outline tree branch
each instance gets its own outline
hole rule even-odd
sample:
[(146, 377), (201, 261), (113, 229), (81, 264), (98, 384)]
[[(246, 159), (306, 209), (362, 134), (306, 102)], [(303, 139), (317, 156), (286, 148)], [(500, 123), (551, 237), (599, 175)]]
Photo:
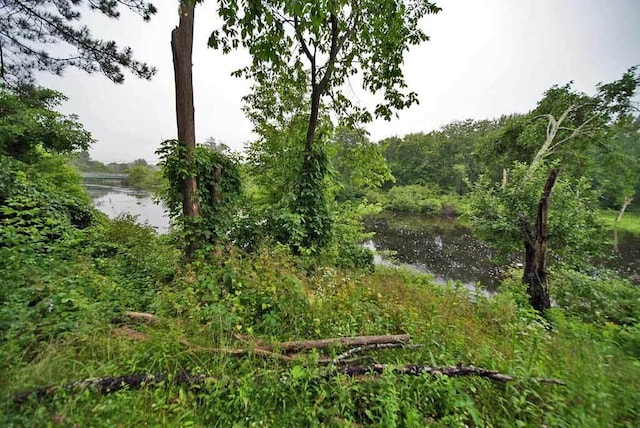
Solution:
[[(477, 376), (500, 382), (507, 382), (517, 380), (515, 376), (505, 374), (492, 370), (471, 366), (434, 367), (423, 365), (411, 365), (397, 366), (377, 364), (352, 366), (341, 369), (339, 373), (349, 376), (357, 376), (369, 374), (381, 374), (385, 371), (391, 371), (395, 374), (417, 376), (427, 374), (434, 376), (447, 376), (451, 377), (468, 376)], [(554, 378), (533, 378), (534, 381), (558, 385), (565, 385), (565, 382)]]

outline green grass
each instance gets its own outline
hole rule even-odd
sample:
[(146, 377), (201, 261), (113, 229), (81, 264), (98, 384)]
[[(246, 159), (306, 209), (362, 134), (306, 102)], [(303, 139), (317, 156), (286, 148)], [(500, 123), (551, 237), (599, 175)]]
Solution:
[(625, 213), (621, 221), (617, 224), (615, 221), (619, 212), (611, 210), (602, 210), (601, 213), (602, 218), (605, 220), (609, 228), (627, 232), (635, 234), (640, 234), (640, 213), (630, 212), (625, 212)]
[[(94, 294), (117, 278), (122, 286), (129, 275), (143, 268), (148, 274), (160, 268), (150, 259), (128, 272), (129, 263), (116, 262), (144, 247), (150, 257), (163, 251), (162, 242), (147, 243), (127, 223), (109, 227), (98, 241), (127, 251), (67, 259), (59, 263), (74, 266), (63, 273), (75, 287), (77, 305), (34, 314), (39, 318), (30, 343), (19, 342), (20, 336), (1, 343), (0, 426), (142, 426), (462, 426), (634, 426), (638, 419), (637, 403), (640, 398), (640, 363), (620, 346), (623, 327), (586, 324), (553, 309), (545, 322), (519, 302), (526, 301), (515, 280), (509, 291), (492, 298), (476, 297), (474, 301), (463, 287), (435, 285), (429, 276), (384, 267), (372, 272), (318, 266), (314, 272), (300, 271), (284, 250), (266, 250), (252, 256), (238, 255), (188, 268), (176, 268), (174, 277), (157, 281), (152, 298), (147, 293), (137, 301), (131, 293), (104, 295), (114, 308), (152, 311), (165, 321), (157, 325), (132, 325), (150, 338), (137, 341), (117, 333), (101, 302), (81, 298), (81, 292)], [(504, 385), (477, 378), (411, 377), (390, 374), (352, 378), (332, 375), (304, 357), (291, 363), (256, 357), (236, 358), (213, 352), (209, 348), (250, 348), (252, 343), (235, 337), (236, 332), (269, 342), (359, 335), (407, 333), (424, 348), (369, 352), (374, 361), (387, 364), (474, 365), (516, 375), (518, 380)], [(88, 391), (60, 391), (48, 399), (32, 400), (18, 407), (10, 402), (16, 392), (93, 377), (139, 373), (177, 373), (185, 369), (208, 375), (210, 382), (199, 390), (172, 385), (102, 395)], [(53, 288), (62, 280), (53, 264), (33, 278), (39, 290)], [(542, 385), (531, 378), (554, 377), (566, 381), (566, 386)], [(136, 277), (125, 287), (132, 288), (145, 277)], [(185, 339), (198, 347), (184, 345)], [(25, 329), (31, 320), (23, 319)]]

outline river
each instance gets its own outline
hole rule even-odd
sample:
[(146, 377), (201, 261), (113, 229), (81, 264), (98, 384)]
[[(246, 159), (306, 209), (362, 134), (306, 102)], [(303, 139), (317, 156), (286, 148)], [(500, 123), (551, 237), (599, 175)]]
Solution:
[(88, 184), (83, 184), (90, 194), (94, 205), (97, 209), (106, 214), (111, 218), (115, 218), (124, 213), (136, 216), (139, 223), (148, 225), (156, 229), (157, 232), (162, 234), (168, 232), (169, 224), (169, 219), (164, 207), (160, 204), (154, 203), (152, 196), (147, 192), (129, 188), (112, 186)]
[[(431, 273), (437, 282), (458, 281), (470, 288), (479, 282), (486, 290), (494, 290), (499, 285), (502, 268), (494, 262), (495, 254), (490, 248), (474, 237), (469, 229), (454, 220), (450, 220), (398, 214), (390, 218), (380, 218), (367, 221), (367, 229), (377, 233), (365, 246), (378, 251), (375, 263), (400, 265), (423, 272)], [(124, 212), (137, 216), (139, 222), (153, 227), (160, 233), (167, 233), (169, 224), (169, 219), (163, 207), (154, 203), (150, 193), (128, 188), (85, 184), (91, 195), (95, 206), (113, 219)], [(619, 253), (605, 263), (610, 267), (637, 284), (640, 284), (640, 236), (618, 232), (618, 245)], [(511, 264), (519, 262), (515, 256)]]

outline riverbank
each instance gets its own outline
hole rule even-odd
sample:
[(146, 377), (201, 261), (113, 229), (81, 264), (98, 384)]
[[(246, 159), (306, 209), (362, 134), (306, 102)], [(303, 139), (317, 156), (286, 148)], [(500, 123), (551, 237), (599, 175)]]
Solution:
[(601, 210), (600, 213), (601, 217), (606, 221), (606, 223), (611, 230), (615, 230), (627, 232), (637, 235), (640, 235), (640, 213), (630, 212), (626, 212), (620, 222), (615, 222), (619, 212), (611, 210)]

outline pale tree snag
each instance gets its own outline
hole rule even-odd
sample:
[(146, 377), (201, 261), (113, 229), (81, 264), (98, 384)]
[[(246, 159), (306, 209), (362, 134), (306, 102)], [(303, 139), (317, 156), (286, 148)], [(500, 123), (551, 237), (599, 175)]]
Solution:
[[(563, 126), (564, 122), (571, 113), (583, 106), (574, 104), (570, 106), (557, 119), (551, 114), (541, 115), (537, 118), (545, 118), (548, 120), (545, 140), (533, 159), (528, 169), (527, 178), (529, 178), (533, 172), (544, 158), (553, 153), (555, 149), (577, 137), (586, 133), (588, 129), (587, 126), (599, 116), (594, 114), (578, 126), (574, 128), (570, 128)], [(555, 141), (559, 130), (570, 131), (570, 134), (558, 141)]]
[(555, 184), (559, 171), (558, 169), (552, 169), (549, 174), (543, 190), (538, 206), (536, 218), (535, 231), (532, 231), (530, 226), (524, 215), (519, 215), (520, 226), (524, 234), (525, 256), (524, 274), (522, 279), (523, 283), (527, 285), (527, 290), (532, 307), (538, 311), (543, 312), (551, 306), (548, 285), (547, 261), (548, 257), (547, 252), (549, 235), (548, 232), (548, 212), (551, 193)]
[(616, 219), (616, 223), (620, 222), (621, 221), (626, 210), (635, 197), (632, 196), (626, 196), (622, 206)]
[[(187, 220), (200, 216), (200, 208), (197, 193), (197, 182), (195, 174), (195, 168), (194, 151), (196, 146), (192, 73), (192, 56), (195, 0), (181, 0), (179, 10), (179, 25), (172, 32), (171, 44), (173, 56), (176, 96), (176, 111), (178, 138), (179, 142), (184, 145), (187, 169), (183, 184), (183, 213)], [(195, 235), (189, 239), (186, 250), (187, 259), (191, 257), (195, 247)]]

